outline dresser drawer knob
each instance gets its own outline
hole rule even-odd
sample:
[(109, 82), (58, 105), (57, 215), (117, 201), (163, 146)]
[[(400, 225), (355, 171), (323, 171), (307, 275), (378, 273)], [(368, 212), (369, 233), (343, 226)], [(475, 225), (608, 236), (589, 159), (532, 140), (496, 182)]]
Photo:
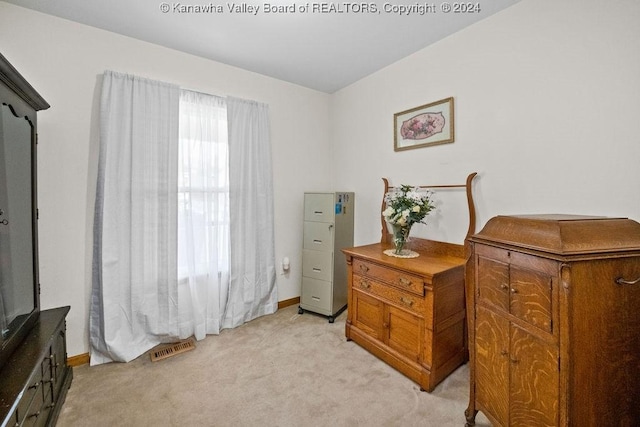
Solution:
[(363, 264), (360, 264), (359, 267), (360, 271), (365, 273), (369, 271), (369, 267)]
[(363, 289), (370, 289), (371, 286), (370, 285), (367, 281), (363, 280), (361, 280), (360, 283), (360, 287)]
[(400, 301), (404, 304), (408, 306), (412, 306), (414, 304), (414, 300), (410, 299), (403, 296), (401, 296), (400, 299)]
[(518, 290), (514, 288), (511, 288), (511, 293), (513, 294), (517, 294), (518, 292)]
[(28, 388), (32, 389), (36, 389), (40, 386), (41, 382), (42, 381), (39, 381), (35, 383)]
[(508, 285), (503, 283), (503, 285), (502, 283), (500, 287), (502, 290), (506, 290), (505, 291), (509, 289)]
[(630, 281), (626, 280), (621, 277), (620, 277), (615, 280), (615, 282), (619, 285), (632, 285), (640, 283), (640, 278), (639, 276), (636, 280)]
[(412, 282), (410, 282), (412, 281), (403, 277), (401, 277), (397, 280), (399, 280), (399, 283), (405, 286), (410, 286)]

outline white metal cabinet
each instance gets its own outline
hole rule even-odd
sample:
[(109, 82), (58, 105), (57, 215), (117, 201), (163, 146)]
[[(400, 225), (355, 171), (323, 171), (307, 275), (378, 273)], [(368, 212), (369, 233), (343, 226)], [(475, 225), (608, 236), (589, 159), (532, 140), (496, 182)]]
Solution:
[(327, 316), (331, 324), (335, 317), (347, 307), (347, 286), (346, 261), (340, 250), (349, 247), (353, 247), (354, 211), (354, 192), (309, 192), (304, 194), (304, 211), (302, 277), (301, 297), (299, 309), (300, 314), (309, 311)]

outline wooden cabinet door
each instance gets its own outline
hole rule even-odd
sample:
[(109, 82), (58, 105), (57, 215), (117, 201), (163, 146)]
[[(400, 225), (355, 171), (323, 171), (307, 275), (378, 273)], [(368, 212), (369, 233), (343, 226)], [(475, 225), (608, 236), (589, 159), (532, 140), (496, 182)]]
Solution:
[(352, 322), (354, 327), (374, 338), (380, 341), (385, 341), (385, 336), (384, 320), (385, 312), (384, 303), (377, 299), (358, 291), (353, 291), (353, 313)]
[(387, 310), (386, 321), (384, 325), (388, 330), (387, 341), (387, 345), (414, 361), (418, 362), (420, 358), (421, 344), (423, 340), (422, 333), (424, 329), (423, 322), (420, 318), (408, 312), (392, 306), (387, 306)]
[(501, 425), (508, 425), (509, 397), (509, 321), (480, 305), (476, 308), (475, 357), (475, 365), (476, 387), (475, 392), (476, 400), (488, 410)]
[(51, 348), (51, 366), (54, 392), (53, 399), (55, 403), (57, 401), (62, 391), (62, 384), (67, 370), (66, 349), (66, 328), (58, 331), (54, 336)]
[(509, 275), (509, 287), (510, 299), (509, 312), (515, 316), (547, 333), (552, 333), (552, 316), (551, 312), (552, 298), (552, 277), (542, 272), (513, 265), (511, 265)]
[(509, 311), (509, 264), (492, 259), (483, 257), (478, 257), (477, 282), (477, 291), (479, 300), (487, 304), (493, 305), (502, 310)]
[(512, 324), (511, 329), (509, 359), (510, 357), (509, 425), (513, 427), (542, 427), (558, 425), (559, 368), (558, 354), (555, 347), (546, 343), (524, 330)]

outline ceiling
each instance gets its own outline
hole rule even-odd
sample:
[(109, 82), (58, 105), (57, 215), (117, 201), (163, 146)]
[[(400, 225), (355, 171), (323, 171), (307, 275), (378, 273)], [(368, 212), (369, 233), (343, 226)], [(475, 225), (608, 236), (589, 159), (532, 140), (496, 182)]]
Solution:
[[(414, 6), (414, 13), (400, 13), (398, 0), (373, 0), (369, 3), (328, 2), (324, 0), (189, 0), (185, 3), (161, 0), (5, 0), (10, 3), (134, 38), (210, 59), (327, 93), (332, 93), (468, 26), (516, 3), (521, 0), (493, 0), (476, 3), (433, 2), (425, 3), (407, 0), (402, 6)], [(481, 10), (471, 13), (445, 13), (446, 5), (478, 4)], [(197, 12), (194, 6), (202, 6), (209, 9)]]

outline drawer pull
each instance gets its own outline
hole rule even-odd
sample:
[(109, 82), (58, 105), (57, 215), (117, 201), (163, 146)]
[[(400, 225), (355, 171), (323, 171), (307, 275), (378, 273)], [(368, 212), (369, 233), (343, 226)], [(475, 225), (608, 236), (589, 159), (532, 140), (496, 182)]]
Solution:
[(502, 356), (507, 356), (508, 354), (508, 352), (507, 351), (503, 349), (500, 354)]
[(369, 271), (369, 267), (363, 264), (361, 264), (359, 265), (360, 271), (365, 273)]
[(410, 307), (414, 304), (414, 300), (407, 298), (406, 298), (403, 296), (401, 296), (400, 299), (401, 302), (406, 305)]
[(319, 268), (313, 267), (313, 271), (316, 272), (320, 272), (323, 271)]
[(35, 383), (28, 388), (32, 389), (36, 389), (40, 386), (41, 382), (39, 381)]
[(511, 288), (511, 293), (513, 294), (517, 294), (518, 292), (518, 290), (514, 288)]
[(637, 279), (633, 281), (628, 281), (624, 279), (621, 276), (614, 281), (619, 285), (632, 285), (636, 284), (640, 282), (640, 277)]
[(313, 243), (318, 244), (322, 244), (322, 240), (316, 239), (315, 240), (314, 238)]
[(399, 283), (405, 286), (410, 286), (412, 282), (412, 281), (403, 277), (401, 277), (397, 280), (399, 280)]
[(360, 282), (360, 287), (363, 289), (370, 289), (371, 285), (366, 281), (362, 280)]
[(507, 285), (503, 283), (504, 284), (500, 284), (502, 285), (500, 286), (502, 290), (507, 290), (509, 289), (508, 285)]
[(28, 418), (30, 418), (35, 417), (35, 418), (39, 417), (40, 413), (40, 411), (38, 411), (34, 413), (29, 415)]

